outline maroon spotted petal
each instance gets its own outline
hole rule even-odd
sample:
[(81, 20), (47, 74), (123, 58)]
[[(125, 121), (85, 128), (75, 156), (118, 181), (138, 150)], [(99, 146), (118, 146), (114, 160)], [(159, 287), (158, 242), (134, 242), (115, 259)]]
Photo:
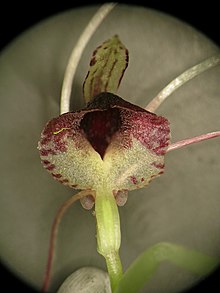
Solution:
[(97, 96), (88, 104), (86, 108), (76, 112), (69, 112), (51, 120), (46, 126), (42, 133), (39, 148), (41, 158), (45, 168), (51, 173), (53, 177), (62, 183), (74, 188), (83, 189), (92, 189), (96, 190), (106, 185), (116, 192), (119, 190), (130, 190), (142, 187), (146, 185), (154, 178), (163, 173), (164, 167), (164, 156), (169, 143), (170, 136), (169, 123), (167, 119), (149, 112), (137, 106), (125, 101), (119, 97), (110, 93), (102, 93)]

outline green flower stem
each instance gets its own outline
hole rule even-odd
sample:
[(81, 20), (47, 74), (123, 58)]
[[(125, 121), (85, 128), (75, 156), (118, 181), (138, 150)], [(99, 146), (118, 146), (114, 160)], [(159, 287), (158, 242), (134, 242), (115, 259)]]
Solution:
[(122, 276), (122, 268), (121, 261), (119, 255), (119, 251), (121, 240), (120, 224), (120, 220), (119, 216), (118, 209), (115, 199), (111, 191), (106, 188), (96, 190), (95, 211), (96, 218), (97, 222), (97, 249), (100, 254), (105, 258), (110, 279), (111, 284), (112, 292), (116, 289), (120, 280)]
[(115, 292), (115, 290), (118, 286), (118, 284), (121, 279), (123, 274), (121, 262), (120, 257), (118, 252), (115, 252), (105, 257), (106, 262), (111, 284), (112, 292)]

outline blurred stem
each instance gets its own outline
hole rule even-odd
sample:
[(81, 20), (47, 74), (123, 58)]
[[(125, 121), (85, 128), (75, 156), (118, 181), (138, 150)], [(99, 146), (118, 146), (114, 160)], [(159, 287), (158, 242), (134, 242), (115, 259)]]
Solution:
[(149, 280), (156, 271), (161, 263), (161, 262), (165, 261), (169, 261), (177, 266), (186, 270), (196, 275), (200, 276), (204, 276), (208, 274), (216, 268), (218, 267), (219, 261), (217, 258), (211, 257), (201, 252), (195, 250), (189, 249), (183, 246), (170, 243), (163, 242), (155, 245), (146, 250), (143, 254), (140, 255), (128, 269), (123, 276), (115, 292), (116, 293), (136, 293), (140, 291)]
[(123, 274), (122, 270), (122, 266), (120, 258), (119, 253), (115, 251), (116, 252), (114, 252), (110, 254), (105, 257), (107, 267), (110, 280), (112, 292), (114, 292), (118, 285), (120, 280), (121, 280)]
[(70, 206), (78, 200), (88, 195), (92, 195), (95, 196), (94, 191), (88, 190), (84, 190), (74, 195), (70, 198), (66, 200), (58, 210), (53, 223), (51, 230), (50, 240), (49, 247), (47, 262), (46, 269), (44, 277), (44, 280), (41, 292), (47, 292), (48, 289), (50, 284), (52, 273), (53, 264), (54, 258), (56, 241), (59, 225), (65, 213)]
[(96, 190), (95, 209), (95, 213), (97, 222), (97, 249), (100, 254), (105, 258), (110, 279), (112, 291), (113, 292), (115, 291), (122, 276), (122, 268), (121, 261), (119, 255), (119, 251), (121, 240), (120, 224), (120, 220), (119, 216), (118, 209), (115, 199), (111, 191), (105, 188)]
[(167, 152), (181, 148), (185, 146), (190, 145), (194, 143), (196, 143), (213, 138), (220, 137), (220, 131), (215, 131), (217, 132), (213, 132), (209, 133), (194, 137), (183, 140), (170, 144), (167, 150)]
[(63, 83), (61, 92), (60, 109), (60, 114), (62, 114), (70, 111), (70, 100), (73, 80), (76, 72), (77, 67), (83, 52), (90, 39), (99, 26), (105, 18), (111, 11), (116, 5), (116, 3), (107, 3), (102, 5), (94, 15), (82, 33), (71, 54), (65, 71)]
[(181, 74), (168, 84), (165, 88), (161, 90), (153, 100), (147, 105), (145, 109), (150, 112), (155, 112), (157, 109), (166, 99), (168, 97), (176, 90), (190, 80), (199, 75), (205, 71), (216, 66), (220, 64), (220, 54), (211, 57), (192, 67), (188, 69)]

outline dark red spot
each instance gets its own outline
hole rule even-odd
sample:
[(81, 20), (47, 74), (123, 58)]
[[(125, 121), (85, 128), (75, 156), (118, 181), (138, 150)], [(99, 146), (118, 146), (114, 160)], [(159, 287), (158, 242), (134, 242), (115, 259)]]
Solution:
[(42, 138), (41, 141), (41, 145), (46, 145), (50, 140), (50, 138), (46, 136), (47, 137)]
[(48, 150), (44, 149), (41, 149), (40, 151), (40, 155), (43, 156), (48, 156), (50, 154), (54, 155), (57, 153), (55, 151), (51, 149), (46, 149)]
[(57, 179), (62, 177), (62, 175), (60, 174), (56, 174), (52, 173), (52, 175), (54, 178), (58, 178)]
[[(127, 48), (125, 52), (126, 57), (124, 58), (126, 58), (125, 62), (126, 60), (125, 66), (121, 74), (121, 76), (118, 83), (118, 88), (124, 75), (125, 71), (127, 68), (129, 60), (129, 56)], [(120, 48), (123, 49), (125, 48)]]
[(47, 150), (42, 149), (41, 151), (40, 149), (40, 155), (43, 156), (47, 156), (49, 154)]
[(141, 181), (142, 182), (145, 180), (142, 176)]
[(150, 179), (151, 177), (151, 180), (157, 177), (159, 175), (157, 174), (155, 175), (151, 175)]
[(56, 151), (61, 152), (66, 152), (67, 150), (66, 142), (65, 142), (61, 140), (59, 141), (60, 140), (56, 140), (56, 142), (55, 147), (54, 147)]
[(85, 133), (86, 138), (90, 142), (92, 146), (100, 155), (103, 158), (106, 150), (108, 146), (111, 141), (111, 139), (115, 132), (120, 128), (121, 124), (120, 114), (119, 109), (113, 108), (115, 109), (109, 109), (105, 111), (97, 111), (86, 113), (84, 117), (81, 122), (81, 126)]
[(97, 61), (95, 56), (93, 56), (90, 62), (90, 66), (93, 66)]
[[(64, 129), (58, 133), (51, 136), (50, 140), (53, 141), (54, 145), (54, 150), (57, 152), (66, 152), (67, 148), (67, 136), (71, 133), (70, 129)], [(61, 124), (63, 123), (62, 118), (60, 120)], [(62, 117), (63, 116), (59, 116), (61, 117)]]
[(164, 174), (164, 171), (161, 171), (157, 174), (161, 175)]
[(75, 184), (70, 186), (73, 188), (76, 188), (77, 186), (77, 184)]
[(162, 163), (153, 162), (152, 164), (151, 162), (151, 165), (159, 169), (164, 169), (165, 165)]
[(47, 160), (43, 160), (42, 163), (46, 165), (50, 164), (51, 163)]
[(55, 167), (55, 165), (53, 164), (50, 165), (46, 167), (47, 170), (52, 171)]
[(133, 184), (137, 184), (138, 181), (137, 180), (135, 176), (130, 176), (130, 179)]
[(59, 180), (60, 183), (65, 184), (63, 183), (68, 183), (70, 181), (67, 179), (62, 179), (64, 180)]

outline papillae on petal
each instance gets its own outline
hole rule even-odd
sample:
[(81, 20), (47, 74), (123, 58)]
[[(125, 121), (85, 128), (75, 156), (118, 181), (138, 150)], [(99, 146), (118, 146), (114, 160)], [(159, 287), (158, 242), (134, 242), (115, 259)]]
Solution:
[(86, 108), (79, 111), (66, 113), (49, 121), (42, 133), (38, 148), (44, 166), (52, 175), (56, 179), (62, 183), (78, 189), (96, 189), (106, 183), (113, 190), (130, 190), (143, 187), (149, 183), (152, 179), (163, 173), (164, 169), (164, 156), (170, 141), (170, 136), (169, 123), (167, 119), (156, 115), (128, 102), (113, 94), (104, 92), (95, 97), (88, 104)]

